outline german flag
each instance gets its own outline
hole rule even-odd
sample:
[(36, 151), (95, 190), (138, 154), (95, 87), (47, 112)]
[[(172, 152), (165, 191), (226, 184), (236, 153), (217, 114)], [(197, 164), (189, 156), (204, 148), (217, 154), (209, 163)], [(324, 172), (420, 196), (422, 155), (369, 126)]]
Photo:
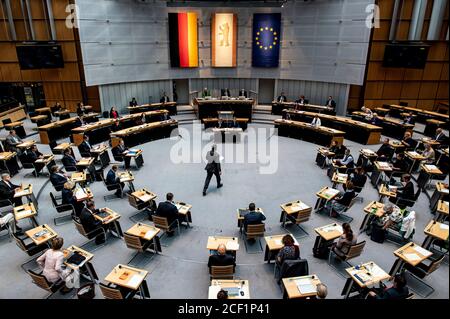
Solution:
[(170, 57), (171, 67), (179, 67), (183, 68), (194, 67), (198, 67), (198, 53), (197, 30), (197, 13), (193, 12), (189, 12), (185, 13), (169, 13), (169, 31), (170, 53)]

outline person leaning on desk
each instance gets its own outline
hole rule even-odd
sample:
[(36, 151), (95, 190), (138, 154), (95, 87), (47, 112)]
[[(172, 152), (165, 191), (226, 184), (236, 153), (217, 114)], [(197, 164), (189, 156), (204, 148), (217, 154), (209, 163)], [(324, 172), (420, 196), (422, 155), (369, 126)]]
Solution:
[(347, 253), (349, 248), (351, 245), (355, 245), (357, 241), (357, 237), (353, 232), (349, 223), (344, 223), (342, 226), (343, 230), (343, 234), (339, 237), (337, 242), (333, 243), (332, 248), (333, 252), (340, 257), (343, 257)]
[[(174, 203), (173, 204), (173, 199), (174, 195), (170, 192), (166, 194), (166, 201), (164, 202), (160, 202), (156, 210), (155, 215), (158, 216), (167, 218), (168, 224), (171, 225), (175, 220), (179, 218), (178, 210)], [(174, 235), (174, 230), (172, 229), (168, 231), (167, 230), (167, 235), (170, 237)]]
[(79, 217), (81, 223), (86, 232), (90, 235), (90, 239), (91, 238), (95, 237), (95, 241), (96, 245), (103, 244), (106, 240), (104, 233), (105, 228), (110, 227), (106, 225), (103, 225), (102, 221), (98, 220), (94, 216), (97, 212), (94, 201), (88, 201), (85, 208), (83, 208)]
[(403, 274), (396, 274), (393, 279), (393, 285), (387, 289), (380, 281), (380, 288), (376, 289), (372, 289), (367, 296), (368, 299), (388, 299), (392, 300), (399, 299), (406, 299), (409, 294), (409, 290), (407, 286), (407, 281)]
[(208, 267), (210, 268), (213, 266), (227, 266), (232, 265), (235, 267), (236, 265), (234, 257), (226, 252), (226, 246), (223, 244), (219, 244), (217, 250), (217, 254), (210, 255), (208, 262)]
[(84, 204), (82, 201), (78, 202), (73, 192), (73, 190), (75, 187), (74, 183), (68, 181), (64, 183), (64, 187), (61, 194), (62, 198), (62, 203), (65, 204), (74, 206), (75, 214), (78, 218), (84, 208)]

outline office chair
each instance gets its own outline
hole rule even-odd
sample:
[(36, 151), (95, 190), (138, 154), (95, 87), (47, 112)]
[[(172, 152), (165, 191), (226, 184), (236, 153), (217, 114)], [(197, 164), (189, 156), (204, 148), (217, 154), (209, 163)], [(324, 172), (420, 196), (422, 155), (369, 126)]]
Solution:
[(42, 273), (37, 273), (32, 270), (27, 270), (27, 272), (31, 277), (34, 284), (50, 293), (46, 298), (46, 299), (50, 298), (53, 294), (60, 290), (64, 285), (64, 281), (60, 280), (55, 283), (50, 283)]
[(55, 197), (51, 191), (49, 194), (54, 208), (55, 208), (58, 214), (69, 212), (71, 213), (63, 216), (53, 218), (53, 221), (56, 226), (59, 225), (64, 224), (66, 223), (62, 223), (58, 224), (57, 221), (63, 219), (67, 219), (67, 217), (76, 215), (75, 214), (75, 210), (73, 206), (74, 205), (68, 204), (58, 203)]

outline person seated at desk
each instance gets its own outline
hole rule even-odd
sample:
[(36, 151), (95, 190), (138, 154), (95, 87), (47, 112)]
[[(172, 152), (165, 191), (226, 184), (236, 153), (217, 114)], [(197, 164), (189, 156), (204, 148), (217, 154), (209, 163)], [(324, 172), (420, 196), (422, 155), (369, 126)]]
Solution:
[(117, 176), (118, 166), (116, 165), (112, 165), (111, 169), (108, 172), (106, 177), (106, 181), (105, 181), (107, 185), (113, 185), (120, 184), (120, 188), (117, 189), (115, 193), (116, 196), (118, 197), (122, 197), (122, 191), (125, 185), (123, 182), (120, 182), (120, 178), (121, 177)]
[(247, 230), (247, 226), (250, 225), (261, 224), (265, 219), (266, 221), (266, 216), (260, 212), (256, 212), (256, 207), (254, 203), (250, 203), (249, 206), (249, 211), (244, 217), (243, 226), (244, 224), (244, 229)]
[(71, 148), (68, 148), (64, 150), (63, 155), (62, 162), (67, 171), (75, 171), (77, 162), (70, 149)]
[(403, 215), (402, 210), (396, 205), (392, 204), (390, 205), (386, 205), (384, 208), (384, 216), (380, 219), (383, 224), (383, 229), (386, 230), (394, 225), (398, 224), (402, 224), (401, 223), (403, 219)]
[(118, 145), (113, 148), (112, 149), (112, 153), (114, 157), (116, 160), (124, 161), (126, 170), (130, 168), (131, 157), (125, 156), (124, 151), (125, 153), (128, 149), (129, 148), (125, 147), (124, 141), (121, 139)]
[(221, 96), (231, 97), (230, 90), (227, 88), (223, 89), (221, 89)]
[(354, 166), (354, 159), (352, 155), (351, 154), (350, 149), (346, 149), (344, 155), (342, 159), (338, 159), (336, 160), (336, 164), (340, 166), (344, 166), (347, 168), (353, 168)]
[(81, 117), (85, 114), (86, 110), (83, 103), (81, 102), (77, 104), (77, 107), (76, 112), (79, 117)]
[(62, 185), (68, 181), (68, 179), (64, 172), (61, 170), (59, 166), (55, 165), (53, 165), (50, 169), (50, 180), (53, 186), (57, 186)]
[(221, 300), (225, 299), (228, 299), (228, 292), (222, 289), (217, 293), (217, 298), (218, 300), (223, 299)]
[(288, 235), (283, 236), (282, 241), (283, 246), (278, 253), (276, 259), (276, 266), (281, 267), (285, 260), (296, 260), (300, 258), (300, 251), (298, 245), (296, 245), (294, 240), (292, 236), (290, 234), (286, 234)]
[[(63, 238), (59, 237), (51, 239), (51, 248), (45, 251), (36, 261), (39, 266), (43, 269), (42, 274), (46, 279), (50, 283), (54, 284), (66, 279), (70, 272), (70, 270), (66, 269), (64, 265), (64, 254), (61, 249), (62, 249), (64, 243)], [(62, 293), (66, 293), (74, 289), (65, 286), (60, 290)]]
[(279, 96), (278, 96), (276, 101), (281, 103), (283, 102), (287, 102), (287, 99), (284, 93), (285, 92), (281, 92)]
[(212, 96), (211, 95), (210, 91), (205, 87), (202, 92), (202, 96), (203, 98), (208, 97)]
[(53, 110), (54, 112), (62, 110), (63, 108), (59, 102), (56, 102), (54, 106), (53, 105)]
[(309, 101), (306, 99), (304, 95), (301, 95), (298, 100), (295, 101), (295, 103), (303, 105), (308, 104)]
[(38, 150), (36, 145), (32, 145), (26, 152), (26, 161), (29, 163), (35, 163), (34, 166), (35, 166), (36, 171), (34, 171), (33, 170), (33, 175), (37, 177), (36, 172), (37, 171), (38, 174), (45, 166), (45, 164), (43, 163), (36, 163), (35, 162), (36, 160), (41, 159), (44, 157), (42, 153)]
[(345, 191), (343, 195), (339, 195), (334, 199), (332, 201), (328, 201), (325, 207), (325, 210), (328, 211), (331, 217), (336, 217), (349, 206), (351, 202), (356, 196), (353, 183), (351, 181), (347, 181), (346, 185), (345, 186)]
[(321, 126), (321, 121), (318, 115), (316, 114), (314, 117), (312, 123), (311, 121), (311, 126), (315, 127), (317, 128)]
[(326, 101), (325, 106), (330, 107), (334, 109), (336, 108), (336, 102), (334, 101), (332, 96), (328, 96), (328, 100)]
[(161, 121), (166, 121), (171, 119), (171, 118), (168, 112), (163, 112), (165, 113), (161, 113), (160, 120)]
[(397, 154), (396, 158), (391, 160), (392, 168), (393, 171), (391, 172), (385, 172), (385, 173), (389, 178), (394, 173), (403, 173), (407, 172), (409, 166), (406, 160), (404, 153), (401, 153)]
[[(352, 182), (353, 186), (358, 188), (358, 190), (364, 188), (365, 184), (367, 180), (367, 176), (365, 174), (364, 168), (360, 167), (357, 167), (354, 172), (352, 178), (349, 180)], [(346, 190), (346, 186), (347, 185), (343, 184), (344, 191)]]
[(83, 137), (83, 141), (78, 147), (80, 154), (83, 157), (90, 157), (91, 155), (91, 149), (92, 147), (90, 143), (89, 142), (89, 137), (88, 135), (84, 135)]
[(165, 103), (170, 102), (170, 98), (167, 96), (166, 92), (163, 92), (163, 94), (161, 98), (160, 99), (160, 103)]
[(365, 119), (369, 121), (372, 120), (373, 116), (373, 112), (371, 111), (372, 110), (366, 107), (364, 105), (361, 109), (361, 111), (365, 113)]
[(64, 186), (61, 195), (63, 204), (72, 205), (74, 208), (75, 212), (75, 216), (79, 217), (84, 207), (84, 203), (81, 201), (77, 201), (77, 200), (73, 192), (74, 188), (75, 188), (75, 184), (69, 181), (68, 181), (64, 183)]
[(213, 266), (227, 266), (231, 265), (236, 266), (235, 262), (235, 258), (230, 254), (227, 254), (226, 247), (224, 244), (219, 244), (217, 250), (217, 254), (210, 255), (209, 257), (208, 264), (209, 269)]
[(21, 228), (17, 226), (17, 223), (13, 214), (14, 213), (6, 213), (3, 217), (1, 213), (0, 216), (0, 228), (2, 228), (6, 225), (8, 226), (9, 230), (17, 236), (21, 236), (24, 234)]
[(404, 274), (396, 274), (393, 280), (393, 284), (390, 288), (382, 287), (380, 281), (380, 288), (376, 290), (371, 290), (366, 297), (374, 299), (382, 299), (391, 300), (406, 299), (409, 294), (409, 290), (407, 286), (407, 282)]
[(389, 143), (390, 141), (390, 139), (388, 138), (384, 138), (382, 144), (376, 153), (377, 153), (378, 157), (377, 160), (380, 161), (387, 161), (388, 159), (392, 154), (392, 149)]
[(7, 150), (12, 151), (10, 152), (15, 152), (19, 155), (23, 152), (19, 149), (21, 148), (17, 148), (17, 145), (23, 143), (23, 140), (18, 136), (17, 135), (15, 130), (11, 130), (5, 140)]
[(86, 205), (82, 210), (79, 217), (81, 223), (86, 232), (87, 233), (91, 233), (90, 238), (95, 237), (95, 243), (98, 245), (103, 244), (106, 240), (105, 236), (103, 235), (103, 231), (106, 231), (109, 227), (109, 225), (105, 225), (99, 220), (93, 216), (99, 211), (95, 208), (95, 203), (92, 201), (88, 201)]
[(132, 97), (131, 101), (129, 102), (129, 106), (132, 107), (138, 106), (138, 103), (135, 97)]
[(316, 299), (324, 299), (326, 298), (328, 294), (328, 290), (326, 285), (321, 283), (316, 286), (317, 295), (316, 293)]
[(373, 116), (371, 120), (370, 119), (370, 124), (377, 126), (381, 126), (383, 122), (381, 120), (378, 116), (379, 115), (375, 112), (373, 112)]
[(435, 161), (435, 152), (429, 143), (425, 143), (424, 148), (425, 146), (425, 148), (421, 155), (425, 158), (423, 162), (425, 162), (427, 164), (433, 164)]
[(411, 112), (403, 118), (403, 124), (415, 124), (415, 120), (413, 115)]
[(11, 182), (11, 178), (10, 174), (6, 173), (1, 174), (0, 189), (0, 200), (8, 200), (16, 206), (18, 206), (22, 205), (22, 201), (20, 197), (14, 198), (14, 196), (16, 192), (20, 187), (19, 185), (16, 185)]
[(246, 90), (244, 89), (240, 89), (239, 92), (238, 96), (241, 97), (243, 97), (247, 98), (248, 96), (248, 94)]
[(109, 113), (109, 117), (113, 119), (117, 119), (119, 118), (119, 114), (115, 107), (116, 106), (112, 106)]
[(442, 128), (438, 128), (435, 135), (434, 140), (440, 143), (436, 148), (443, 148), (448, 147), (448, 138), (444, 133)]
[(336, 255), (340, 257), (344, 257), (348, 252), (349, 248), (351, 245), (355, 245), (357, 242), (357, 237), (353, 232), (349, 223), (343, 223), (342, 228), (343, 230), (343, 234), (339, 237), (337, 242), (333, 244), (331, 249)]
[(116, 132), (123, 129), (122, 128), (120, 121), (116, 121), (111, 127), (111, 132)]
[[(170, 225), (176, 220), (179, 218), (178, 210), (174, 203), (173, 204), (173, 199), (174, 195), (170, 192), (166, 194), (166, 201), (164, 202), (160, 202), (156, 210), (155, 215), (158, 216), (167, 218), (168, 224)], [(168, 236), (172, 236), (174, 235), (174, 231), (172, 228), (171, 230), (167, 232)]]
[(407, 150), (411, 150), (415, 148), (417, 144), (417, 140), (416, 142), (412, 137), (411, 133), (409, 132), (405, 132), (404, 136), (401, 142), (405, 146)]
[(407, 174), (403, 174), (401, 178), (401, 182), (399, 183), (394, 183), (399, 187), (397, 190), (397, 197), (395, 198), (390, 197), (389, 199), (392, 203), (398, 200), (414, 200), (415, 194), (413, 181), (412, 183), (411, 179), (411, 175)]

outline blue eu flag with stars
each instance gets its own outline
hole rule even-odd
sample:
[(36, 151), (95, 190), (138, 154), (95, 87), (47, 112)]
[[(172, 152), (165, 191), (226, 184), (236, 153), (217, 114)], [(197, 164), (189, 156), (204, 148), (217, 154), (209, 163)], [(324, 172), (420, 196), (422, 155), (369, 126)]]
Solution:
[(279, 66), (279, 58), (281, 34), (281, 13), (272, 13), (270, 14), (254, 14), (253, 18), (252, 57), (252, 67), (266, 67), (270, 68)]

